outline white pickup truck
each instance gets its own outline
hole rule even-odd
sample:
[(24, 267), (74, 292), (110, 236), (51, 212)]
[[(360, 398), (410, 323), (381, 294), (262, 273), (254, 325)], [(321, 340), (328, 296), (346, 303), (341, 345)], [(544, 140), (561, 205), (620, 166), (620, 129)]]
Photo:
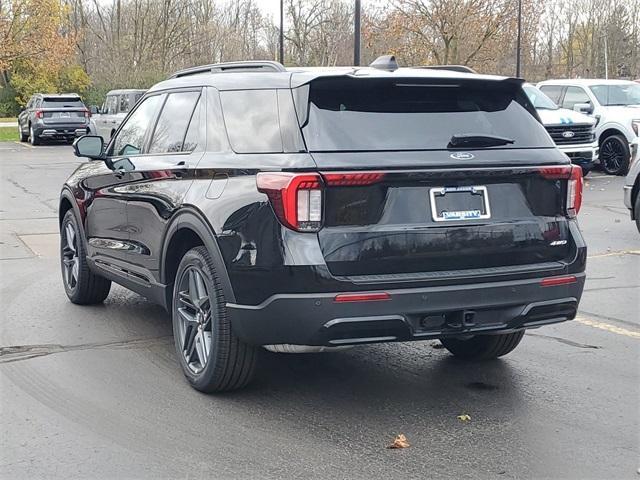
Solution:
[(583, 79), (566, 79), (564, 80), (549, 80), (538, 83), (538, 87), (559, 106), (588, 114), (597, 120), (596, 129), (600, 160), (603, 170), (610, 174), (625, 175), (631, 164), (639, 157), (640, 111), (640, 84), (632, 81), (621, 80)]
[(112, 90), (107, 93), (105, 101), (101, 107), (91, 106), (90, 110), (92, 114), (90, 128), (91, 133), (102, 136), (106, 144), (122, 122), (128, 113), (142, 96), (146, 90), (128, 89), (124, 90)]
[(531, 84), (524, 84), (523, 89), (535, 108), (545, 128), (561, 151), (567, 155), (574, 164), (581, 166), (585, 175), (590, 171), (598, 160), (598, 144), (595, 138), (595, 128), (596, 120), (584, 114), (571, 110), (560, 108), (540, 90)]

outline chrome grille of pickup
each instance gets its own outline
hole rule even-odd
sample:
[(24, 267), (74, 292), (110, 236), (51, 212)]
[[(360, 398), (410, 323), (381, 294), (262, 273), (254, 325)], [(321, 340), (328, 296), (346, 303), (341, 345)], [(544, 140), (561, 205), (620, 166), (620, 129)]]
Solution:
[(560, 145), (571, 144), (583, 144), (592, 142), (592, 126), (588, 124), (568, 124), (564, 125), (546, 126), (546, 129), (556, 144)]

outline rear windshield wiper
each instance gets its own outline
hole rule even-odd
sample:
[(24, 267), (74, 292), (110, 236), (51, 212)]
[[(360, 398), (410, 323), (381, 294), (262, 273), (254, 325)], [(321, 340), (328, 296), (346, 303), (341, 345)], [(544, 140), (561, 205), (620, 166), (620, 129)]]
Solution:
[(490, 135), (474, 134), (454, 134), (451, 138), (447, 148), (478, 147), (484, 147), (499, 146), (509, 144), (513, 144), (514, 140), (510, 138)]

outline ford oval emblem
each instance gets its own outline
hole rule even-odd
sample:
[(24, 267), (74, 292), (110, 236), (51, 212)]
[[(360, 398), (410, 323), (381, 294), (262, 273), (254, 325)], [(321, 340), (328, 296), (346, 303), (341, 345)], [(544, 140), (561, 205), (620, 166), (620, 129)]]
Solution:
[(474, 155), (468, 152), (458, 152), (451, 154), (450, 157), (457, 160), (464, 160), (473, 159)]
[(571, 131), (564, 131), (562, 134), (563, 137), (566, 138), (571, 138), (575, 136), (575, 133)]

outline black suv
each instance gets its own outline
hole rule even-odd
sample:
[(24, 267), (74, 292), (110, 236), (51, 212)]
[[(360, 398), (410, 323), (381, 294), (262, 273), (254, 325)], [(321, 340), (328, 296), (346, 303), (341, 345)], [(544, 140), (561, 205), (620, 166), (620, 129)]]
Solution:
[(63, 187), (60, 204), (61, 262), (66, 293), (73, 303), (90, 304), (105, 300), (112, 280), (164, 306), (172, 315), (176, 350), (186, 377), (200, 391), (222, 391), (244, 386), (250, 380), (261, 348), (284, 352), (315, 351), (367, 343), (437, 339), (453, 354), (473, 361), (506, 355), (520, 343), (525, 329), (574, 319), (584, 285), (586, 248), (576, 220), (582, 196), (582, 173), (554, 146), (517, 79), (445, 71), (403, 68), (382, 60), (375, 68), (287, 69), (273, 61), (210, 65), (180, 72), (149, 89), (104, 149), (102, 137), (84, 136), (75, 142), (76, 155), (95, 159), (80, 166)]
[(33, 95), (18, 117), (18, 125), (20, 140), (25, 143), (28, 139), (32, 145), (39, 145), (42, 139), (59, 139), (71, 141), (78, 137), (89, 133), (89, 122), (90, 112), (77, 94), (44, 94), (38, 93)]

